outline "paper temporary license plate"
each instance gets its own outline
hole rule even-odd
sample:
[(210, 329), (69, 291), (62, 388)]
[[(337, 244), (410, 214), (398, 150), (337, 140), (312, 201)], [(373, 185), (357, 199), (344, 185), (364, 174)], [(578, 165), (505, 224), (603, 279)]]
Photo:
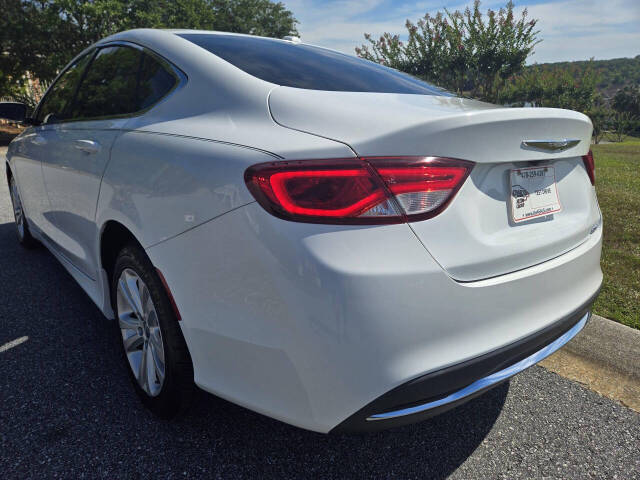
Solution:
[(511, 211), (513, 222), (519, 222), (557, 212), (562, 208), (559, 200), (555, 177), (555, 171), (553, 166), (529, 167), (528, 168), (512, 169), (510, 173), (511, 199)]

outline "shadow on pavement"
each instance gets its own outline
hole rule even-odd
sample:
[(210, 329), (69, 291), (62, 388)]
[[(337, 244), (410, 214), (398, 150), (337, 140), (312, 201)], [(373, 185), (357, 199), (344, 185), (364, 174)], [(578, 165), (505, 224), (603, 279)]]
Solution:
[(324, 477), (413, 477), (444, 478), (455, 470), (481, 443), (499, 416), (508, 391), (507, 383), (459, 408), (423, 423), (381, 433), (351, 436), (326, 436), (302, 430), (265, 417), (205, 393), (189, 415), (174, 422), (158, 421), (144, 410), (129, 385), (113, 323), (107, 321), (56, 260), (43, 247), (29, 252), (16, 243), (13, 223), (0, 223), (0, 346), (19, 337), (28, 337), (27, 341), (0, 353), (0, 466), (9, 477), (16, 476), (115, 477), (161, 476), (166, 477)]

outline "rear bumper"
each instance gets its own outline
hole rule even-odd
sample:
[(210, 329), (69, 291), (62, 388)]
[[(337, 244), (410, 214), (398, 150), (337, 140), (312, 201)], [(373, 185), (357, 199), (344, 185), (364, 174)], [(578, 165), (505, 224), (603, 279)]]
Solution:
[(536, 333), (502, 348), (473, 359), (420, 377), (395, 388), (372, 402), (334, 428), (330, 433), (349, 433), (381, 430), (405, 425), (421, 421), (456, 407), (478, 396), (546, 358), (564, 346), (582, 330), (591, 316), (591, 307), (597, 297), (597, 293), (573, 313)]
[[(205, 390), (256, 411), (303, 428), (327, 433), (391, 391), (427, 376), (494, 353), (543, 332), (591, 301), (602, 281), (600, 266), (601, 228), (583, 244), (558, 258), (523, 270), (485, 280), (464, 283), (453, 281), (429, 254), (407, 225), (369, 226), (314, 225), (284, 221), (270, 215), (256, 204), (250, 204), (148, 249), (152, 261), (164, 274), (183, 317), (181, 324), (194, 364), (195, 382)], [(508, 356), (503, 362), (492, 362), (487, 369), (467, 370), (459, 383), (448, 382), (435, 393), (445, 396), (521, 359)], [(399, 398), (368, 414), (382, 413), (434, 398), (434, 394), (416, 390), (415, 396)], [(525, 353), (530, 354), (545, 346), (539, 341)]]

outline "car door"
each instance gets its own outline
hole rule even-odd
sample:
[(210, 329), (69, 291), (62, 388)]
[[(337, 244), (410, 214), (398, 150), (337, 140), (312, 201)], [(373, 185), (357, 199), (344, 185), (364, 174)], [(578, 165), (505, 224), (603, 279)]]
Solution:
[(62, 254), (83, 273), (93, 279), (98, 277), (98, 259), (96, 254), (97, 228), (95, 222), (95, 214), (102, 176), (108, 163), (112, 144), (132, 113), (138, 110), (136, 89), (142, 54), (141, 48), (133, 46), (114, 45), (99, 48), (85, 72), (71, 104), (65, 111), (65, 119), (50, 126), (50, 136), (55, 139), (55, 152), (42, 158), (42, 166), (44, 182), (51, 207), (45, 215), (50, 217), (56, 228), (51, 237)]
[(85, 72), (70, 107), (65, 111), (65, 121), (51, 126), (56, 136), (56, 154), (48, 156), (42, 162), (43, 175), (50, 204), (50, 215), (57, 228), (52, 236), (61, 253), (81, 271), (94, 280), (99, 271), (98, 236), (95, 214), (102, 178), (110, 158), (111, 147), (132, 116), (142, 114), (152, 107), (176, 87), (180, 81), (179, 73), (161, 58), (137, 45), (118, 43), (100, 47)]
[(58, 136), (53, 126), (56, 121), (64, 121), (64, 109), (71, 101), (86, 67), (92, 58), (94, 51), (90, 51), (79, 57), (68, 66), (58, 77), (48, 90), (35, 112), (35, 124), (13, 142), (12, 147), (12, 163), (21, 193), (21, 199), (30, 222), (40, 231), (50, 236), (55, 230), (50, 213), (50, 204), (45, 187), (42, 169), (42, 161), (58, 154)]

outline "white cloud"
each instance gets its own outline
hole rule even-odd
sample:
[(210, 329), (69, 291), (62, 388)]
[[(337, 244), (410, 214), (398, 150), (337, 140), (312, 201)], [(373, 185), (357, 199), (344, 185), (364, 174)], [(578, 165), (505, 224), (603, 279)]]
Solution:
[[(640, 55), (640, 2), (636, 0), (565, 0), (531, 5), (517, 2), (517, 12), (527, 7), (530, 17), (539, 19), (538, 27), (543, 42), (536, 47), (532, 62), (542, 62), (587, 59), (593, 57), (600, 59)], [(471, 3), (438, 4), (434, 2), (398, 2), (387, 8), (383, 6), (383, 0), (338, 0), (319, 3), (311, 0), (291, 0), (285, 2), (300, 21), (299, 29), (303, 41), (354, 54), (354, 48), (364, 43), (363, 33), (367, 32), (376, 37), (385, 32), (402, 35), (406, 33), (404, 25), (407, 18), (414, 21), (426, 13), (433, 13), (446, 7), (451, 10), (462, 9)], [(482, 8), (499, 8), (505, 2), (484, 2)]]
[(531, 17), (540, 19), (539, 26), (543, 42), (537, 46), (531, 60), (537, 62), (573, 60), (584, 60), (592, 57), (600, 59), (637, 56), (640, 52), (640, 4), (635, 0), (582, 1), (572, 0), (528, 6)]
[(407, 17), (398, 16), (394, 10), (392, 18), (386, 18), (373, 22), (363, 20), (364, 15), (380, 5), (383, 0), (346, 0), (332, 1), (322, 4), (308, 0), (292, 0), (285, 3), (292, 10), (300, 22), (299, 29), (303, 41), (342, 51), (354, 55), (354, 48), (364, 42), (364, 32), (379, 35), (386, 31), (400, 33), (404, 31), (404, 22)]

